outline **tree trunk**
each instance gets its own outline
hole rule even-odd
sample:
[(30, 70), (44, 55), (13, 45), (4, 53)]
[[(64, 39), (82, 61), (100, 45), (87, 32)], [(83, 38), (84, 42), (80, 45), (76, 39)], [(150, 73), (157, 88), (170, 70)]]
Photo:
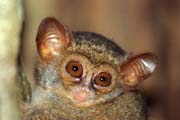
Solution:
[(22, 23), (22, 15), (23, 17), (22, 10), (22, 1), (20, 0), (1, 0), (0, 3), (0, 9), (1, 7), (0, 16), (0, 69), (1, 67), (0, 76), (0, 82), (1, 80), (0, 87), (0, 120), (18, 120), (19, 118), (17, 96), (16, 89), (16, 85), (15, 81), (16, 73), (17, 56), (19, 45), (20, 32)]

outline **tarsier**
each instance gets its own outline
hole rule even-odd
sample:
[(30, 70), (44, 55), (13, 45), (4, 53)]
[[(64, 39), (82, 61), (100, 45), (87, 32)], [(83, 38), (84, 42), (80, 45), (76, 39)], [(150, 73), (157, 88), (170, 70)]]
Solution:
[(112, 41), (98, 34), (90, 32), (72, 32), (64, 25), (60, 23), (56, 18), (44, 18), (39, 27), (36, 39), (38, 54), (37, 64), (35, 70), (35, 74), (36, 86), (32, 88), (31, 100), (28, 102), (24, 101), (21, 105), (22, 113), (22, 119), (25, 120), (146, 120), (146, 105), (141, 94), (137, 89), (141, 82), (152, 74), (156, 67), (157, 63), (157, 57), (152, 53), (145, 53), (135, 56), (131, 56)]

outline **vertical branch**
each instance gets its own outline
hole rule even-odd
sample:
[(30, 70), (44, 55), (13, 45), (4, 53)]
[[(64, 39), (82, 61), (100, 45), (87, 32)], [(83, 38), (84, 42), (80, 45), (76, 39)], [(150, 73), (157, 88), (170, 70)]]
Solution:
[(0, 3), (0, 9), (1, 7), (0, 16), (0, 69), (1, 67), (0, 76), (0, 120), (17, 120), (19, 119), (18, 112), (18, 106), (16, 96), (15, 84), (16, 68), (16, 61), (19, 44), (19, 39), (21, 27), (22, 19), (22, 6), (21, 0), (1, 0)]

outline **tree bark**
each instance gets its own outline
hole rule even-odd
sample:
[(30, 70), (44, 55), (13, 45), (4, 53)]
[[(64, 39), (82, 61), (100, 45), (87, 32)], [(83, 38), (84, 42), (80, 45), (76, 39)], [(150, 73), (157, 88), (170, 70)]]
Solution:
[(22, 15), (23, 17), (22, 10), (22, 1), (20, 0), (1, 0), (0, 3), (0, 9), (1, 7), (0, 16), (0, 69), (1, 67), (0, 76), (0, 120), (17, 120), (19, 119), (18, 106), (18, 102), (16, 90), (16, 84), (15, 80), (16, 76), (16, 72), (17, 66), (16, 68), (17, 60), (17, 56), (19, 45), (20, 32), (22, 23)]

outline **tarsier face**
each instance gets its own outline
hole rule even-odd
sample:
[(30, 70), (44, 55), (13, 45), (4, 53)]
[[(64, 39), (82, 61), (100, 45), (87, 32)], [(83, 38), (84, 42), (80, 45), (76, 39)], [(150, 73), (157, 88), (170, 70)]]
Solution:
[[(106, 99), (110, 99), (111, 98), (107, 96), (111, 94), (111, 97), (117, 97), (117, 95), (123, 92), (120, 88), (117, 88), (121, 86), (120, 85), (118, 79), (118, 72), (114, 68), (107, 64), (96, 65), (91, 62), (88, 58), (80, 54), (75, 53), (77, 54), (70, 54), (66, 56), (66, 57), (62, 59), (60, 67), (60, 76), (65, 88), (67, 89), (68, 93), (66, 94), (68, 98), (72, 100), (77, 106), (87, 106), (102, 102)], [(115, 88), (118, 89), (118, 94), (117, 91), (114, 93), (113, 91)]]
[(151, 75), (155, 68), (157, 63), (157, 58), (154, 54), (150, 53), (146, 53), (138, 55), (134, 57), (129, 57), (128, 59), (128, 54), (126, 53), (119, 47), (114, 43), (107, 39), (99, 35), (93, 33), (83, 32), (85, 33), (77, 32), (70, 32), (65, 26), (60, 23), (54, 18), (47, 18), (42, 21), (39, 28), (36, 41), (38, 50), (42, 63), (42, 64), (47, 65), (54, 61), (58, 62), (57, 68), (60, 79), (58, 84), (62, 84), (64, 88), (59, 88), (61, 92), (60, 94), (66, 97), (72, 101), (76, 106), (85, 107), (108, 101), (113, 99), (118, 96), (122, 93), (128, 91), (137, 89), (138, 85), (145, 79)]

